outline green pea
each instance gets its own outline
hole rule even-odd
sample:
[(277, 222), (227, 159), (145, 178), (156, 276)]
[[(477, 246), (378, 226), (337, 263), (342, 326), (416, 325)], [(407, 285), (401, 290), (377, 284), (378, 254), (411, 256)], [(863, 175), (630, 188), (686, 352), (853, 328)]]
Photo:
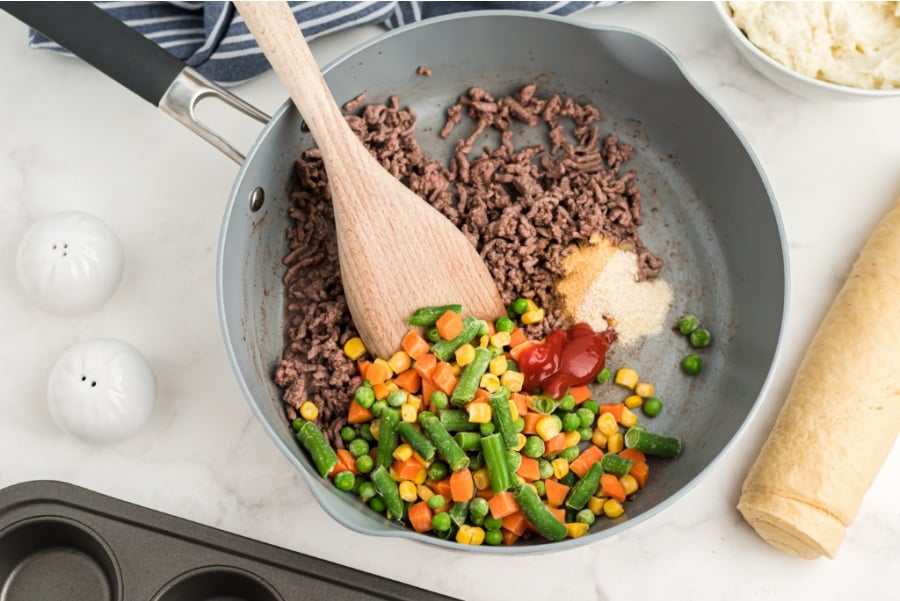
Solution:
[(581, 420), (577, 414), (573, 413), (564, 413), (562, 420), (562, 430), (565, 432), (569, 432), (577, 430), (581, 427)]
[(350, 491), (354, 487), (355, 481), (355, 477), (353, 473), (349, 471), (343, 471), (336, 474), (333, 480), (335, 486), (342, 491)]
[(513, 320), (508, 317), (499, 317), (495, 323), (495, 327), (498, 332), (512, 332), (515, 327)]
[(449, 400), (447, 394), (439, 390), (437, 390), (431, 393), (430, 399), (431, 403), (439, 410), (441, 410), (447, 407)]
[(388, 395), (387, 400), (388, 405), (394, 408), (398, 408), (406, 402), (407, 398), (407, 393), (401, 390), (395, 390)]
[(593, 512), (589, 509), (582, 509), (576, 514), (575, 521), (586, 524), (591, 525), (595, 522), (596, 517)]
[(608, 381), (612, 378), (612, 372), (609, 367), (605, 367), (597, 374), (596, 379), (597, 383), (604, 383)]
[(552, 465), (547, 459), (538, 459), (539, 463), (539, 474), (541, 479), (546, 479), (552, 477), (554, 472)]
[(376, 399), (372, 388), (365, 386), (358, 386), (354, 394), (354, 398), (361, 407), (366, 408), (371, 408)]
[(385, 410), (389, 407), (385, 400), (379, 400), (375, 401), (371, 407), (371, 410), (375, 418), (380, 418)]
[(373, 483), (369, 481), (361, 483), (358, 493), (362, 501), (366, 502), (375, 497), (376, 497), (377, 493), (376, 489)]
[(430, 509), (435, 510), (439, 509), (446, 504), (446, 500), (444, 496), (437, 493), (427, 500), (427, 505)]
[(485, 461), (483, 453), (479, 451), (479, 452), (471, 456), (470, 457), (470, 461), (469, 468), (473, 471), (479, 469), (485, 465)]
[(499, 530), (502, 526), (503, 520), (499, 518), (495, 518), (492, 516), (486, 516), (484, 523), (484, 527), (488, 530)]
[(577, 477), (574, 472), (570, 471), (563, 477), (559, 479), (559, 482), (571, 488), (576, 482)]
[(581, 409), (585, 409), (591, 412), (592, 416), (597, 416), (599, 413), (599, 408), (600, 406), (598, 402), (592, 399), (585, 401), (582, 405)]
[(543, 456), (545, 449), (545, 443), (539, 436), (531, 435), (526, 438), (526, 442), (521, 451), (526, 457), (538, 459)]
[(695, 331), (700, 327), (700, 323), (697, 317), (688, 313), (680, 319), (678, 327), (680, 332), (685, 335), (688, 335)]
[(479, 518), (484, 519), (487, 515), (489, 511), (489, 505), (487, 500), (481, 497), (475, 497), (470, 501), (469, 508), (469, 512), (472, 518), (478, 519)]
[(524, 431), (525, 423), (524, 418), (520, 416), (515, 420), (513, 422), (514, 431), (518, 433)]
[(360, 437), (369, 442), (374, 441), (374, 437), (371, 432), (371, 426), (369, 423), (365, 423), (360, 426)]
[(451, 525), (451, 518), (447, 512), (444, 512), (435, 514), (432, 518), (432, 525), (435, 530), (440, 531), (446, 531), (450, 529)]
[(486, 518), (483, 516), (476, 517), (470, 515), (468, 520), (471, 525), (477, 526), (481, 526)]
[(566, 394), (559, 402), (558, 408), (564, 411), (572, 411), (575, 407), (575, 399), (570, 394)]
[(519, 372), (520, 370), (518, 364), (515, 360), (511, 359), (507, 359), (507, 370), (512, 371)]
[(528, 303), (527, 299), (520, 297), (513, 301), (510, 306), (513, 312), (519, 315), (524, 314), (528, 309)]
[(485, 544), (492, 546), (497, 546), (502, 544), (503, 539), (503, 535), (501, 530), (497, 529), (490, 529), (485, 532), (485, 536), (484, 540)]
[(361, 438), (357, 438), (349, 442), (348, 449), (354, 457), (358, 458), (365, 455), (369, 452), (370, 447), (367, 441)]
[(645, 400), (642, 406), (642, 409), (645, 415), (652, 417), (658, 416), (661, 412), (663, 408), (663, 403), (658, 397), (652, 397)]
[(375, 496), (370, 499), (369, 503), (369, 507), (374, 511), (378, 513), (384, 513), (386, 509), (386, 505), (383, 499), (379, 496)]
[(697, 354), (691, 354), (684, 357), (681, 363), (681, 366), (684, 372), (689, 375), (696, 375), (702, 370), (702, 360)]
[(357, 457), (355, 464), (356, 468), (359, 472), (363, 474), (367, 474), (371, 472), (374, 467), (374, 460), (369, 454), (365, 454)]
[(449, 468), (446, 462), (440, 461), (434, 461), (428, 468), (427, 473), (428, 477), (433, 480), (441, 480), (447, 477), (449, 473)]
[(436, 327), (431, 327), (426, 330), (425, 335), (426, 339), (431, 343), (435, 343), (441, 340), (441, 335)]
[(593, 425), (595, 414), (590, 411), (592, 410), (582, 407), (575, 412), (580, 421), (580, 427), (584, 428)]
[(711, 336), (708, 330), (700, 328), (690, 333), (690, 342), (693, 347), (698, 348), (708, 347), (711, 341)]
[(546, 493), (546, 489), (544, 480), (538, 480), (533, 483), (535, 489), (539, 496), (544, 496)]
[(299, 431), (302, 426), (304, 422), (304, 420), (298, 417), (293, 420), (291, 424), (292, 429), (296, 432), (300, 432)]
[(495, 431), (495, 426), (493, 422), (488, 422), (480, 424), (479, 429), (482, 436), (487, 436), (491, 434)]
[(483, 336), (489, 334), (490, 330), (488, 325), (487, 322), (482, 320), (479, 325), (479, 329), (477, 333), (477, 336)]
[(559, 453), (559, 457), (566, 459), (566, 461), (571, 462), (575, 460), (578, 456), (580, 452), (578, 446), (572, 446), (566, 448)]
[(591, 439), (593, 434), (592, 428), (589, 426), (587, 427), (583, 427), (578, 430), (579, 436), (581, 441), (586, 441)]
[(356, 432), (354, 428), (350, 426), (343, 426), (340, 431), (340, 435), (341, 439), (345, 442), (350, 442), (356, 438)]

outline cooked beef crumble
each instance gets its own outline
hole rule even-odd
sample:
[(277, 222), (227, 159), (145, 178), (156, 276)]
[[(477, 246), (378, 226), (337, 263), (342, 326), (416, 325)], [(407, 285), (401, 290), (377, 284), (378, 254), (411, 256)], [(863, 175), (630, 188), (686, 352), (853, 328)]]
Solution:
[[(436, 208), (461, 229), (485, 259), (507, 304), (521, 295), (531, 298), (545, 309), (545, 321), (529, 328), (528, 335), (539, 337), (564, 324), (553, 294), (554, 283), (563, 275), (562, 258), (597, 234), (616, 244), (629, 241), (636, 249), (641, 279), (657, 276), (663, 263), (643, 245), (637, 230), (641, 223), (640, 194), (634, 171), (620, 173), (622, 165), (633, 156), (633, 149), (610, 134), (602, 140), (597, 125), (598, 109), (557, 95), (539, 99), (532, 84), (512, 95), (495, 99), (480, 87), (472, 88), (447, 110), (447, 122), (440, 135), (447, 139), (466, 115), (476, 123), (471, 135), (457, 141), (454, 154), (447, 165), (426, 158), (414, 138), (418, 118), (411, 110), (401, 108), (395, 95), (385, 104), (372, 104), (347, 117), (348, 124), (387, 170)], [(275, 373), (275, 382), (284, 389), (284, 402), (289, 419), (296, 418), (301, 403), (310, 399), (320, 407), (318, 422), (334, 445), (344, 446), (338, 432), (346, 423), (346, 410), (355, 388), (361, 383), (355, 365), (342, 354), (343, 342), (356, 335), (341, 285), (330, 195), (320, 153), (316, 149), (305, 151), (296, 166), (298, 182), (292, 193), (291, 226), (287, 234), (290, 252), (285, 258), (286, 342), (282, 360)], [(512, 126), (517, 122), (533, 127), (545, 122), (549, 128), (548, 144), (516, 147)], [(474, 145), (487, 128), (500, 130), (500, 145), (473, 155)], [(344, 107), (353, 112), (365, 101), (362, 94)]]

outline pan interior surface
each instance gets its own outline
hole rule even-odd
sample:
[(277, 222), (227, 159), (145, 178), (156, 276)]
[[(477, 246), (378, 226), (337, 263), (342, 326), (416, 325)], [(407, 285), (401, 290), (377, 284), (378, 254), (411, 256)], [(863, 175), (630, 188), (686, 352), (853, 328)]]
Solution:
[[(417, 138), (427, 156), (447, 160), (465, 128), (460, 125), (446, 141), (438, 137), (448, 107), (471, 86), (481, 86), (496, 97), (535, 82), (540, 97), (557, 93), (599, 107), (601, 138), (612, 133), (635, 147), (635, 156), (623, 169), (636, 171), (642, 195), (642, 238), (650, 250), (666, 262), (661, 274), (675, 292), (663, 332), (631, 348), (614, 348), (609, 359), (610, 367), (635, 367), (645, 381), (653, 382), (667, 409), (647, 427), (682, 438), (684, 453), (675, 460), (651, 461), (651, 481), (626, 508), (627, 519), (599, 520), (587, 536), (559, 543), (478, 549), (485, 552), (514, 553), (579, 545), (606, 536), (653, 515), (689, 489), (738, 436), (765, 388), (778, 347), (785, 311), (787, 267), (783, 235), (770, 190), (753, 156), (735, 130), (684, 75), (671, 55), (656, 43), (630, 31), (579, 25), (577, 21), (507, 12), (463, 15), (434, 20), (387, 34), (340, 59), (327, 69), (326, 78), (339, 104), (365, 92), (368, 102), (385, 102), (392, 93), (419, 115)], [(312, 142), (295, 110), (287, 103), (264, 131), (238, 178), (223, 228), (219, 261), (220, 308), (227, 347), (250, 405), (272, 438), (304, 475), (316, 497), (330, 514), (348, 527), (371, 534), (408, 536), (446, 546), (458, 545), (396, 527), (319, 478), (287, 425), (279, 390), (270, 379), (283, 351), (282, 279), (293, 163)], [(697, 315), (714, 336), (713, 345), (703, 351), (704, 373), (691, 379), (680, 372), (679, 361), (692, 350), (684, 337), (670, 331), (684, 312)], [(257, 185), (267, 190), (264, 210), (252, 213), (246, 200)], [(624, 390), (608, 385), (596, 393), (599, 401), (621, 402)], [(547, 132), (537, 128), (518, 141), (532, 143)], [(414, 74), (420, 64), (433, 70), (432, 78)], [(497, 143), (487, 133), (479, 146)]]

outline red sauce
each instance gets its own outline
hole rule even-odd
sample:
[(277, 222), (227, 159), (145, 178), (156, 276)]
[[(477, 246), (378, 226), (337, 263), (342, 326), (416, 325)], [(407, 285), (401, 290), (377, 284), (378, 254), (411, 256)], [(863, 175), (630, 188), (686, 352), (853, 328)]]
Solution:
[(604, 367), (606, 354), (610, 345), (617, 337), (612, 327), (598, 334), (586, 323), (580, 323), (566, 330), (560, 329), (551, 332), (544, 341), (525, 349), (519, 356), (518, 365), (524, 376), (524, 390), (532, 391), (540, 386), (542, 393), (555, 399), (561, 399), (570, 387), (588, 384)]

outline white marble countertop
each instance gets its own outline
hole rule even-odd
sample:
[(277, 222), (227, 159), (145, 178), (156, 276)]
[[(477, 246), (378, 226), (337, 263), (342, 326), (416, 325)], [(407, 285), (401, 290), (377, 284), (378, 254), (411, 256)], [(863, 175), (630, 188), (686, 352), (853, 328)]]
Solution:
[[(773, 382), (758, 413), (736, 445), (699, 485), (656, 517), (600, 543), (545, 555), (506, 557), (451, 552), (405, 540), (372, 538), (354, 533), (328, 517), (249, 412), (226, 358), (216, 313), (215, 252), (223, 207), (237, 170), (236, 165), (157, 110), (82, 64), (46, 53), (26, 50), (24, 26), (0, 13), (0, 316), (0, 487), (27, 480), (58, 479), (216, 527), (470, 600), (671, 598), (682, 599), (897, 599), (900, 553), (900, 452), (896, 447), (867, 496), (836, 560), (805, 561), (784, 555), (761, 541), (735, 510), (740, 483), (769, 430), (806, 345), (872, 227), (900, 193), (900, 100), (844, 104), (810, 101), (789, 94), (765, 80), (736, 54), (709, 4), (632, 4), (582, 13), (581, 19), (630, 27), (656, 37), (681, 59), (690, 73), (736, 122), (758, 155), (776, 194), (789, 241), (792, 276), (791, 312)], [(44, 397), (49, 369), (66, 346), (95, 336), (127, 339), (147, 356), (159, 379), (159, 400), (149, 425), (131, 440), (112, 446), (90, 446), (61, 433), (51, 420)], [(82, 210), (97, 215), (115, 230), (125, 246), (125, 276), (117, 293), (101, 310), (76, 318), (52, 317), (31, 305), (16, 282), (14, 260), (18, 242), (31, 221), (60, 210)], [(271, 72), (235, 91), (269, 113), (287, 96)], [(322, 38), (312, 45), (321, 65), (380, 29), (372, 27)], [(241, 122), (225, 132), (248, 148), (257, 126)]]

